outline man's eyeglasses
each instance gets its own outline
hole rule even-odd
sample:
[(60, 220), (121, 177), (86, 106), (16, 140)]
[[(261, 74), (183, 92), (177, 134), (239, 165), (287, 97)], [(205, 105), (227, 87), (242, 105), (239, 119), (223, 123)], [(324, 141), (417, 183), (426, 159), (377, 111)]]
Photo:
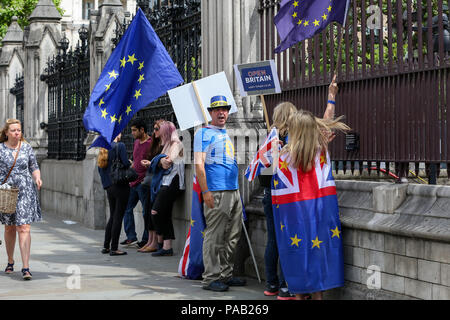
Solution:
[(154, 127), (154, 131), (159, 131), (159, 128), (158, 127)]

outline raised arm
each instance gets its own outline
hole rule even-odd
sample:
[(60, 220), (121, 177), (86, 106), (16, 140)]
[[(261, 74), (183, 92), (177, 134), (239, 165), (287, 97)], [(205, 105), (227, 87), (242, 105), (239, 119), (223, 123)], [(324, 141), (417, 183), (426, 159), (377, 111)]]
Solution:
[(328, 96), (327, 108), (326, 109), (323, 118), (326, 119), (333, 119), (335, 114), (335, 99), (338, 92), (338, 87), (336, 81), (336, 75), (334, 75), (333, 79), (329, 87)]

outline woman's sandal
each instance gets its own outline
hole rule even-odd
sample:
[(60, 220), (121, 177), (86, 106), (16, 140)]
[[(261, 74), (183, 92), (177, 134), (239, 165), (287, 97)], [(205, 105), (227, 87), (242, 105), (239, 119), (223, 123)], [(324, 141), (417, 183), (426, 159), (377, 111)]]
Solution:
[(32, 275), (29, 269), (30, 268), (24, 268), (21, 270), (23, 277), (23, 279), (26, 280), (30, 280), (32, 279)]
[(12, 264), (8, 263), (7, 262), (7, 267), (5, 269), (5, 273), (9, 274), (13, 273), (14, 269), (14, 261)]

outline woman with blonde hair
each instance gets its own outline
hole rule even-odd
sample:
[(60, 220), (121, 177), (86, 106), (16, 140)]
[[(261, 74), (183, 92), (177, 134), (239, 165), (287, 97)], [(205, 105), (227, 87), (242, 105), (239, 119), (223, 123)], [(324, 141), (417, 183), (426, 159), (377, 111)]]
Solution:
[[(289, 143), (283, 147), (280, 156), (280, 164), (274, 177), (272, 187), (272, 201), (277, 242), (279, 251), (281, 264), (290, 292), (296, 294), (297, 299), (304, 299), (306, 294), (311, 293), (313, 299), (322, 299), (322, 292), (334, 288), (344, 285), (342, 242), (340, 237), (341, 229), (335, 184), (332, 175), (331, 163), (328, 151), (328, 144), (334, 137), (334, 131), (344, 132), (351, 129), (341, 121), (342, 117), (334, 119), (334, 100), (329, 98), (328, 105), (323, 119), (317, 118), (310, 111), (299, 110), (288, 119)], [(334, 82), (330, 87), (337, 92), (337, 87)]]
[(8, 263), (4, 273), (11, 274), (14, 270), (14, 251), (16, 240), (16, 232), (19, 236), (19, 245), (23, 262), (22, 275), (24, 280), (31, 280), (32, 275), (29, 269), (29, 263), (31, 243), (30, 226), (31, 222), (37, 222), (41, 221), (41, 210), (35, 184), (39, 191), (42, 185), (40, 170), (36, 160), (35, 153), (32, 148), (25, 140), (22, 133), (21, 122), (16, 119), (8, 119), (0, 134), (0, 178), (1, 184), (6, 184), (17, 187), (19, 191), (15, 214), (4, 214), (0, 213), (0, 220), (5, 226), (5, 242), (8, 258)]
[[(259, 175), (258, 177), (260, 184), (264, 189), (264, 197), (262, 201), (266, 219), (266, 224), (267, 236), (266, 247), (264, 256), (266, 279), (266, 287), (264, 293), (267, 296), (273, 296), (277, 295), (277, 300), (292, 300), (296, 297), (289, 293), (281, 267), (279, 267), (279, 257), (276, 240), (272, 207), (271, 194), (271, 185), (272, 175)], [(273, 121), (271, 129), (276, 128), (278, 132), (280, 145), (283, 145), (287, 143), (288, 131), (288, 118), (298, 110), (291, 102), (280, 102), (274, 109), (272, 117)]]

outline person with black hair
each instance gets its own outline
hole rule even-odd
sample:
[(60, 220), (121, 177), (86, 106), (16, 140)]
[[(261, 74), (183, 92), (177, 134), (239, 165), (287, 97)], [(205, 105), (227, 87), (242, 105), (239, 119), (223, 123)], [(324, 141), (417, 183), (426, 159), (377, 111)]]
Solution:
[(123, 221), (124, 223), (124, 230), (127, 238), (119, 244), (129, 246), (136, 244), (140, 247), (144, 246), (148, 241), (150, 236), (154, 237), (156, 233), (144, 229), (142, 241), (138, 243), (137, 235), (135, 229), (135, 224), (133, 211), (139, 201), (140, 201), (143, 209), (143, 216), (147, 212), (150, 194), (150, 188), (147, 186), (140, 183), (144, 180), (146, 172), (146, 167), (142, 166), (141, 161), (147, 157), (150, 152), (152, 143), (152, 139), (147, 133), (147, 125), (143, 119), (136, 119), (131, 124), (131, 131), (132, 135), (135, 140), (133, 150), (133, 164), (132, 166), (136, 171), (138, 175), (138, 179), (130, 183), (130, 192), (126, 211), (125, 212)]

